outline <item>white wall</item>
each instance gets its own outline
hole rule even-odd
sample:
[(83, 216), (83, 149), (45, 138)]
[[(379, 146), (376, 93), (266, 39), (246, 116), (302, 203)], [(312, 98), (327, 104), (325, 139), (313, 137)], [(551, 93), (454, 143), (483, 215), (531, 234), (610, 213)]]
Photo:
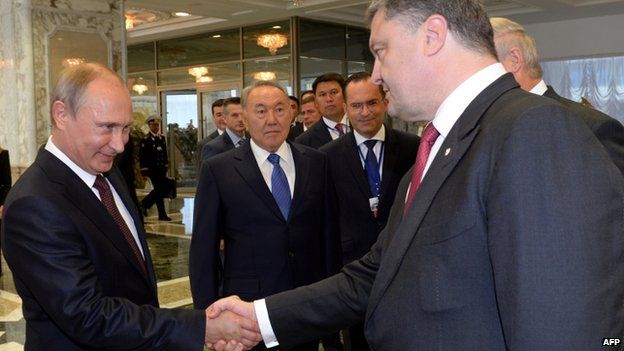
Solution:
[(596, 17), (555, 22), (525, 25), (526, 32), (535, 37), (540, 55), (540, 60), (549, 60), (595, 56), (609, 56), (624, 55), (624, 15), (615, 15), (611, 16)]

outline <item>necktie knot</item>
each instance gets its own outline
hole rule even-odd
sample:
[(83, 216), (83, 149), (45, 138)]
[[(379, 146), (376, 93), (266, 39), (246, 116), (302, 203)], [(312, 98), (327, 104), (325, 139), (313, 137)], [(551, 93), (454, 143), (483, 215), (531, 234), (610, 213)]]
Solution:
[(431, 146), (433, 145), (440, 134), (432, 123), (428, 123), (423, 132), (422, 137), (421, 143), (426, 143), (430, 145)]
[(275, 165), (279, 165), (280, 157), (279, 155), (275, 154), (270, 154), (268, 157), (269, 162), (275, 166)]
[(100, 193), (101, 194), (105, 191), (109, 190), (110, 188), (107, 182), (103, 176), (101, 175), (97, 175), (93, 186), (97, 189)]
[(341, 123), (337, 123), (335, 127), (338, 130), (339, 134), (339, 135), (343, 135), (345, 132), (345, 124)]
[(377, 140), (366, 140), (368, 141), (364, 141), (364, 143), (370, 152), (373, 149), (377, 142)]

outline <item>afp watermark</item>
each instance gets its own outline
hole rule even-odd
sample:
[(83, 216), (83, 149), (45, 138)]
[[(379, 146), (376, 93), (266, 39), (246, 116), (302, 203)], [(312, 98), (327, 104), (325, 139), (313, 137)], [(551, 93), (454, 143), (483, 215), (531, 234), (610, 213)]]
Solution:
[(621, 343), (621, 339), (619, 338), (605, 338), (604, 337), (602, 346), (619, 346)]

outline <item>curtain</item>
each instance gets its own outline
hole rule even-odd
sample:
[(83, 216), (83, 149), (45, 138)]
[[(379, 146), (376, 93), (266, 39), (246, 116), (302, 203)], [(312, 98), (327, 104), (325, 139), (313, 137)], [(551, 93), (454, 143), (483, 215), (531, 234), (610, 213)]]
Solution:
[(552, 86), (558, 94), (574, 101), (580, 102), (581, 96), (585, 98), (597, 109), (624, 123), (624, 56), (616, 57), (590, 58), (543, 62), (541, 64), (544, 70), (544, 79), (547, 84)]

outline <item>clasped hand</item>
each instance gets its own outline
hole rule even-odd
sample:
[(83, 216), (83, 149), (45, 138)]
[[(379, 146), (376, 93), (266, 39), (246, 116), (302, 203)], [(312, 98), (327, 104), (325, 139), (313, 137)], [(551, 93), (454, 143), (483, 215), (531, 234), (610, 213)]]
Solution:
[(236, 296), (231, 296), (217, 301), (206, 309), (206, 329), (205, 342), (207, 347), (219, 351), (237, 351), (248, 350), (258, 344), (262, 339), (256, 317), (253, 303), (246, 302), (241, 300)]

